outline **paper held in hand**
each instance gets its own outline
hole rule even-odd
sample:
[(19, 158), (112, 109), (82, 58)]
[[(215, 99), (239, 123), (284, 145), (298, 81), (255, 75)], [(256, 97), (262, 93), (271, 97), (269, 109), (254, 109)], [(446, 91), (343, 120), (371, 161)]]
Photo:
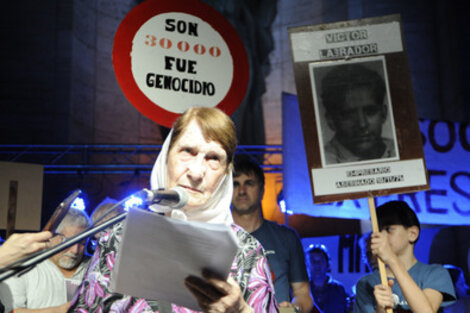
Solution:
[(115, 292), (151, 300), (163, 300), (198, 311), (200, 310), (196, 300), (184, 285), (184, 279), (190, 275), (201, 277), (202, 270), (205, 268), (209, 269), (223, 277), (228, 277), (230, 269), (238, 248), (236, 236), (228, 225), (184, 221), (168, 218), (149, 212), (132, 208), (127, 217), (121, 242), (111, 277), (111, 289)]

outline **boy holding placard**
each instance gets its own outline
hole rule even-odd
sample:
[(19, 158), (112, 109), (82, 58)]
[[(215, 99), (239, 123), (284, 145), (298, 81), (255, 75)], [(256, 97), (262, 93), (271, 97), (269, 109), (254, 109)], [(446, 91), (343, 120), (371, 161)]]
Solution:
[(356, 287), (356, 301), (354, 311), (359, 313), (384, 312), (388, 308), (393, 308), (395, 312), (441, 312), (441, 305), (446, 306), (451, 304), (455, 298), (455, 294), (451, 279), (447, 271), (440, 265), (435, 264), (429, 265), (419, 262), (414, 255), (414, 246), (420, 235), (420, 224), (413, 210), (403, 201), (390, 201), (377, 208), (377, 215), (380, 231), (372, 234), (371, 243), (371, 252), (380, 258), (387, 266), (388, 286), (381, 284), (379, 275), (377, 271), (361, 278)]

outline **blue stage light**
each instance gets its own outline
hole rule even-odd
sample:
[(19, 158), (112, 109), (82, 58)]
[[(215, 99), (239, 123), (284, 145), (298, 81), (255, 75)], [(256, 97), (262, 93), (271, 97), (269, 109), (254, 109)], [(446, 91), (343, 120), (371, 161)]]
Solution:
[(288, 210), (287, 207), (287, 205), (283, 195), (283, 190), (281, 190), (278, 195), (277, 198), (278, 204), (280, 209), (282, 213), (289, 215), (293, 215), (295, 213), (291, 210)]
[(138, 207), (142, 205), (144, 200), (136, 196), (132, 195), (127, 201), (125, 201), (124, 205), (124, 209), (125, 211), (129, 211), (129, 209), (136, 206)]
[(78, 198), (75, 198), (70, 207), (76, 209), (81, 210), (79, 211), (84, 211), (86, 208), (84, 199), (80, 197), (76, 197)]
[(283, 199), (279, 201), (279, 206), (281, 210), (282, 213), (286, 213), (286, 204), (284, 199)]

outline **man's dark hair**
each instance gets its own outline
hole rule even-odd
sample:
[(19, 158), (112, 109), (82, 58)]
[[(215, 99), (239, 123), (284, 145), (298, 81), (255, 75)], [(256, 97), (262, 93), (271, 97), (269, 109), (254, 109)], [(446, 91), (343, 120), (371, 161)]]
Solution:
[(326, 261), (328, 266), (326, 267), (328, 267), (327, 271), (330, 272), (331, 270), (331, 258), (325, 245), (321, 244), (312, 244), (307, 248), (306, 253), (306, 255), (309, 256), (315, 252), (318, 252), (322, 254)]
[(254, 160), (250, 158), (243, 156), (235, 156), (234, 167), (233, 176), (236, 177), (240, 176), (242, 174), (248, 175), (253, 174), (257, 179), (260, 184), (260, 186), (264, 186), (265, 182), (264, 172), (258, 163)]
[(375, 101), (379, 105), (383, 104), (385, 92), (385, 84), (383, 78), (376, 72), (358, 63), (354, 63), (350, 64), (335, 65), (322, 79), (322, 88), (321, 97), (326, 111), (336, 112), (344, 103), (346, 96), (349, 91), (364, 87), (371, 91)]
[[(376, 209), (379, 228), (381, 230), (385, 227), (392, 225), (401, 225), (407, 228), (413, 226), (417, 226), (420, 231), (420, 223), (415, 213), (409, 206), (405, 201), (389, 201), (380, 206)], [(415, 242), (419, 239), (419, 235), (415, 241)]]

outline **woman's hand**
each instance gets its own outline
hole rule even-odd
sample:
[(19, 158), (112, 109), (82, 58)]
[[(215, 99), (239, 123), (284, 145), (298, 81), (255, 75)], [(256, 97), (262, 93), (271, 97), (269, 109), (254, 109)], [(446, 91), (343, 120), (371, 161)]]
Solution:
[(195, 297), (202, 310), (207, 313), (222, 313), (231, 312), (236, 313), (240, 312), (244, 313), (253, 311), (249, 305), (244, 300), (242, 296), (241, 290), (237, 282), (231, 277), (226, 280), (222, 279), (212, 272), (204, 270), (202, 274), (204, 279), (194, 276), (190, 276), (185, 279), (185, 284), (188, 289)]

